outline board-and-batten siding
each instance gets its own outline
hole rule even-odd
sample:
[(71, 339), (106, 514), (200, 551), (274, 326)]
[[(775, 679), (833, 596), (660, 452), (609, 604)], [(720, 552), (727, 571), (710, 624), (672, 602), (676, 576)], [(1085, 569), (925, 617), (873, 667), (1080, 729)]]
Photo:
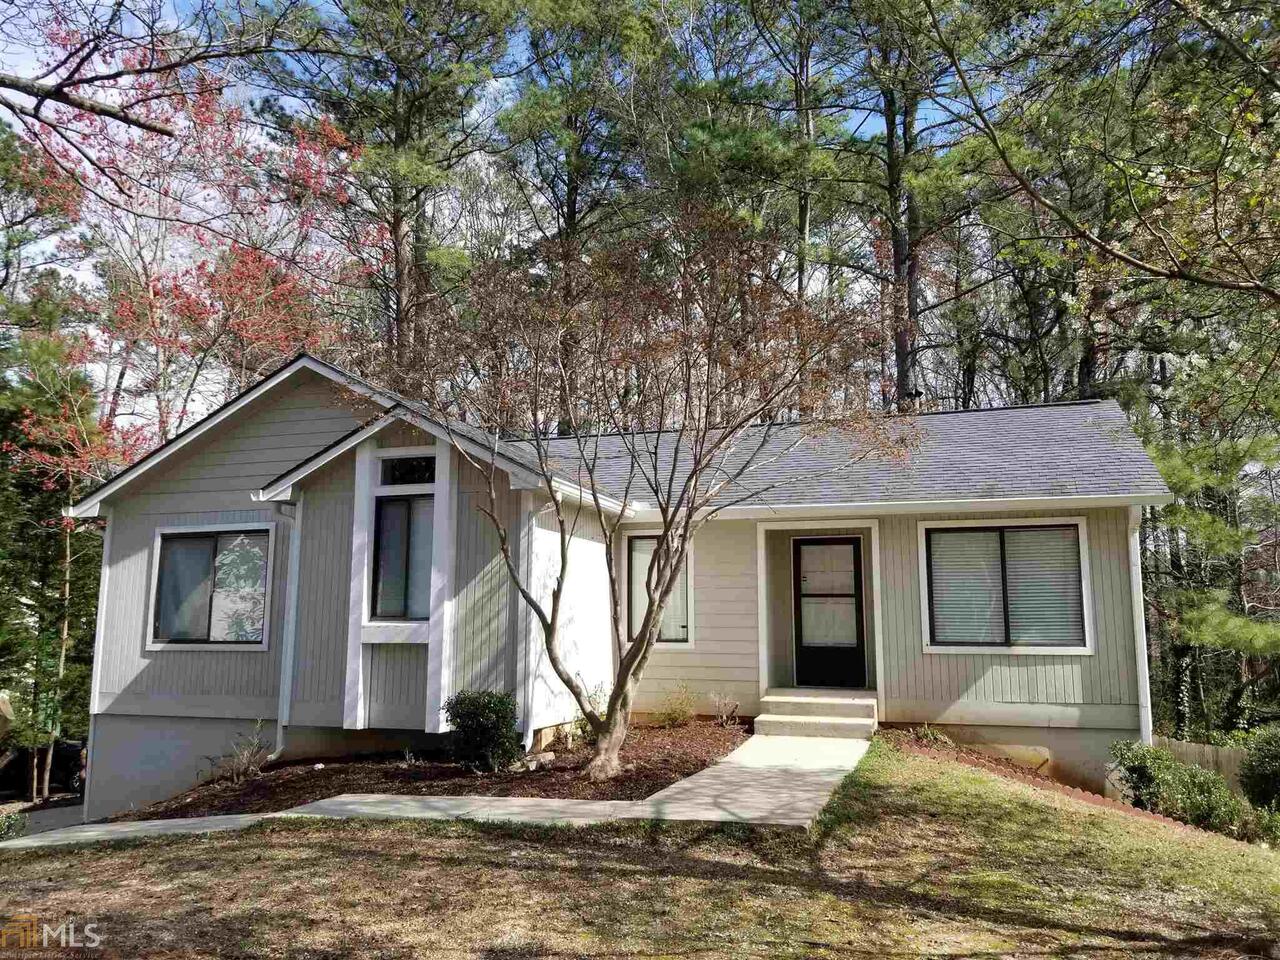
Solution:
[[(342, 436), (359, 423), (357, 410), (340, 402), (328, 380), (308, 373), (251, 404), (234, 417), (156, 467), (125, 494), (110, 502), (112, 527), (107, 596), (102, 600), (103, 640), (96, 711), (171, 716), (271, 719), (276, 716), (283, 611), (285, 606), (290, 524), (269, 506), (253, 501), (251, 494), (288, 467)], [(145, 650), (149, 628), (153, 540), (157, 526), (223, 525), (265, 521), (276, 522), (268, 651), (231, 651)]]
[[(455, 574), (455, 638), (451, 690), (515, 691), (517, 668), (516, 658), (519, 598), (501, 553), (497, 533), (491, 520), (481, 511), (491, 509), (486, 474), (461, 456), (456, 456), (457, 500)], [(520, 493), (511, 490), (505, 474), (496, 474), (497, 513), (507, 525), (513, 556), (519, 570)]]
[(1089, 543), (1091, 606), (1094, 652), (1092, 656), (1025, 656), (993, 654), (927, 654), (922, 650), (918, 535), (917, 522), (939, 516), (889, 516), (881, 519), (882, 604), (884, 611), (884, 659), (880, 675), (886, 702), (886, 719), (919, 720), (930, 716), (963, 723), (966, 704), (1050, 704), (1091, 706), (1075, 720), (1092, 725), (1136, 726), (1137, 687), (1128, 562), (1127, 510), (1120, 509), (1076, 511), (1039, 511), (1014, 515), (997, 513), (965, 515), (964, 519), (1008, 520), (1017, 517), (1085, 516)]

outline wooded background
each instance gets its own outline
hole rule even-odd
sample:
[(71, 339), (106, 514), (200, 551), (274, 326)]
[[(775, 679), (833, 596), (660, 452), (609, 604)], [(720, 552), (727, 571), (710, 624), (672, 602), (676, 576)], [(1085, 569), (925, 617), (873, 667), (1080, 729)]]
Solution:
[[(886, 415), (1109, 397), (1121, 402), (1177, 498), (1145, 515), (1142, 529), (1156, 728), (1183, 739), (1232, 740), (1280, 716), (1276, 467), (1280, 380), (1280, 40), (1269, 4), (1167, 0), (868, 0), (864, 2), (399, 0), (156, 3), (77, 0), (52, 9), (11, 10), (1, 17), (0, 296), (6, 376), (0, 390), (5, 471), (0, 476), (0, 689), (10, 689), (19, 718), (12, 738), (27, 745), (84, 733), (101, 531), (60, 518), (61, 507), (304, 348), (410, 392), (444, 355), (441, 331), (482, 322), (486, 303), (512, 279), (575, 296), (575, 277), (636, 250), (656, 264), (688, 234), (682, 225), (714, 218), (749, 240), (750, 262), (734, 262), (744, 284), (785, 286), (805, 308), (878, 332), (874, 351), (831, 390), (862, 392)], [(502, 376), (503, 357), (452, 357), (474, 377)]]

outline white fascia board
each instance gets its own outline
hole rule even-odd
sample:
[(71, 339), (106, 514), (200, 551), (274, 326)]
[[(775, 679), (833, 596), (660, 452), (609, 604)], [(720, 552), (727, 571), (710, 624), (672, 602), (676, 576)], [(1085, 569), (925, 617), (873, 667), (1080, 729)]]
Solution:
[(393, 406), (395, 401), (362, 384), (353, 382), (338, 371), (308, 356), (301, 356), (243, 393), (108, 482), (82, 500), (64, 509), (63, 514), (70, 518), (82, 518), (98, 516), (101, 503), (128, 485), (237, 413), (250, 403), (272, 390), (302, 370), (309, 370), (346, 387), (356, 393), (386, 408)]
[[(743, 505), (726, 508), (716, 513), (714, 519), (798, 519), (926, 513), (960, 513), (971, 512), (1107, 508), (1132, 506), (1158, 506), (1172, 502), (1172, 495), (1121, 495), (971, 499), (812, 503), (762, 506)], [(655, 508), (634, 510), (626, 519), (639, 523), (660, 521), (661, 515)]]

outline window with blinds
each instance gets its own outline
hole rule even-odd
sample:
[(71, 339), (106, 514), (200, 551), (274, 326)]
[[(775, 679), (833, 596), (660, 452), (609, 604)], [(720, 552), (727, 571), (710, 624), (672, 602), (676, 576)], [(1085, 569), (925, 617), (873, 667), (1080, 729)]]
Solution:
[(1079, 529), (1075, 524), (1056, 526), (1010, 526), (939, 528), (925, 530), (930, 643), (939, 646), (970, 646), (1085, 647), (1085, 635)]
[[(649, 569), (659, 539), (653, 536), (633, 536), (628, 539), (628, 594), (627, 599), (629, 628), (632, 638), (639, 632), (648, 609), (649, 597), (647, 580)], [(658, 641), (664, 643), (689, 643), (689, 633), (687, 570), (682, 564), (663, 612)]]

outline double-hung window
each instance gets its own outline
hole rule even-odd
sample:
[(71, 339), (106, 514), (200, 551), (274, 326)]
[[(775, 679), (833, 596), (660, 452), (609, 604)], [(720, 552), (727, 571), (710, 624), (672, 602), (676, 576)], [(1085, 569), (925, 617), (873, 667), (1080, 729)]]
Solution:
[(422, 621), (429, 619), (433, 540), (434, 494), (425, 492), (435, 481), (435, 456), (383, 456), (378, 461), (378, 484), (374, 507), (374, 541), (372, 579), (371, 619)]
[[(641, 628), (649, 604), (648, 579), (649, 570), (658, 542), (657, 536), (630, 536), (627, 541), (628, 594), (627, 601), (630, 635), (634, 637)], [(682, 563), (663, 613), (658, 641), (664, 643), (690, 643), (690, 612), (687, 567)]]
[(152, 645), (266, 646), (271, 542), (270, 525), (243, 529), (169, 529), (158, 531), (152, 622)]
[(933, 649), (1003, 649), (1018, 652), (1088, 652), (1083, 530), (1083, 521), (1064, 521), (1040, 524), (922, 525), (926, 590), (927, 646)]

